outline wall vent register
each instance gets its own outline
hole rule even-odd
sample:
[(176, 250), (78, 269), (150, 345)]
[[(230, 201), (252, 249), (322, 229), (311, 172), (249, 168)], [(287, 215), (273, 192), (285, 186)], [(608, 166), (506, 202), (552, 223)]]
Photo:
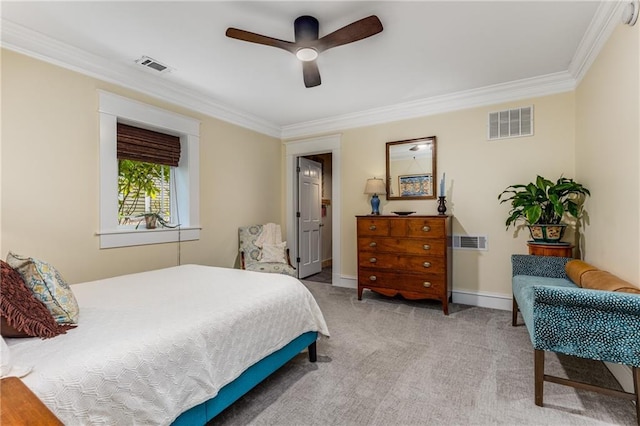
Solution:
[(471, 250), (475, 250), (488, 251), (487, 236), (483, 235), (474, 236), (470, 235), (453, 235), (453, 249)]
[(528, 136), (533, 136), (533, 106), (523, 107), (494, 112), (490, 112), (488, 116), (488, 140), (492, 140)]

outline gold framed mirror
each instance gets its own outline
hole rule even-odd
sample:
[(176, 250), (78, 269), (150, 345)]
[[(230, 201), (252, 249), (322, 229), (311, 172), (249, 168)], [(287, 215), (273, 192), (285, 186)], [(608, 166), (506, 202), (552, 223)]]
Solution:
[(386, 142), (386, 200), (427, 199), (436, 199), (436, 187), (435, 183), (437, 174), (436, 167), (437, 160), (436, 151), (436, 136), (390, 142)]

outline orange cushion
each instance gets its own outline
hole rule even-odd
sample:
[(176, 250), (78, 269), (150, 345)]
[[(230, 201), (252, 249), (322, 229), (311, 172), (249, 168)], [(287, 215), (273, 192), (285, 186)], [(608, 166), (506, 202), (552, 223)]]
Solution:
[(582, 287), (581, 280), (582, 275), (586, 272), (591, 271), (595, 271), (599, 269), (581, 260), (572, 260), (567, 262), (565, 266), (565, 271), (567, 275), (575, 285)]
[(590, 289), (610, 291), (631, 293), (640, 294), (640, 288), (633, 285), (606, 271), (594, 270), (582, 273), (581, 282), (583, 288)]

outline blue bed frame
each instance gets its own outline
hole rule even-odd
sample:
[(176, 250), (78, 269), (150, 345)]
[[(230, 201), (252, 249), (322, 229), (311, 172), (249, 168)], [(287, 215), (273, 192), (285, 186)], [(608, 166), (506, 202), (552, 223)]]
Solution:
[(185, 426), (204, 425), (267, 377), (277, 370), (303, 350), (308, 347), (310, 361), (315, 362), (317, 358), (316, 349), (317, 332), (308, 332), (301, 335), (279, 350), (269, 355), (247, 369), (235, 380), (221, 388), (218, 394), (213, 398), (184, 412), (173, 422), (172, 426)]

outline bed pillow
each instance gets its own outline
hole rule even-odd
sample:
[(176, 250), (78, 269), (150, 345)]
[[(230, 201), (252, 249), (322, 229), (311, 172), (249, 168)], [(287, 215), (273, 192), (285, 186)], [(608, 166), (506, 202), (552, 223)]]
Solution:
[(54, 320), (58, 323), (63, 324), (78, 324), (79, 308), (75, 297), (70, 287), (55, 268), (49, 264), (40, 260), (28, 257), (21, 256), (11, 252), (7, 256), (7, 263), (17, 271), (23, 278), (26, 285), (34, 294), (38, 300), (42, 301), (53, 316)]
[(70, 326), (58, 325), (52, 315), (43, 303), (35, 297), (31, 290), (27, 287), (21, 275), (5, 262), (0, 259), (0, 315), (1, 319), (0, 328), (0, 334), (4, 337), (33, 337), (50, 338), (65, 333)]
[(282, 242), (277, 244), (263, 244), (261, 256), (259, 262), (264, 263), (287, 263), (286, 256), (286, 242)]

